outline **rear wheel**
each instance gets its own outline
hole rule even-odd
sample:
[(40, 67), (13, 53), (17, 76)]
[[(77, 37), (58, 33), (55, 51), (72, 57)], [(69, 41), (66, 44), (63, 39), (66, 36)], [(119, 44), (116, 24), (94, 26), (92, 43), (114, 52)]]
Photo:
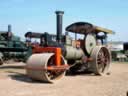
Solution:
[(0, 65), (3, 65), (4, 61), (3, 60), (3, 55), (0, 51)]
[(0, 65), (3, 65), (3, 60), (4, 59), (0, 58)]
[(110, 52), (106, 47), (102, 46), (96, 46), (93, 50), (91, 56), (93, 60), (90, 62), (90, 67), (93, 72), (97, 75), (103, 75), (109, 72), (111, 59), (111, 55)]

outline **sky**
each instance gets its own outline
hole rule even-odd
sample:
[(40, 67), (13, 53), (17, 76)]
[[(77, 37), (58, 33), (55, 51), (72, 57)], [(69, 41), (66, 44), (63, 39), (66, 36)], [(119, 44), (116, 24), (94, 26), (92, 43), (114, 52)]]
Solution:
[(63, 22), (63, 33), (65, 32), (65, 28), (72, 23), (80, 21), (89, 22), (93, 24), (113, 30), (113, 31), (117, 33), (114, 35), (110, 35), (108, 36), (108, 40), (113, 41), (123, 41), (128, 42), (128, 0), (0, 0), (0, 30), (6, 31), (7, 29), (7, 25), (10, 24), (12, 25), (12, 29), (13, 33), (21, 37), (22, 38), (24, 38), (24, 35), (27, 31), (42, 32), (56, 33), (56, 17), (55, 12), (56, 10), (60, 10), (64, 11)]

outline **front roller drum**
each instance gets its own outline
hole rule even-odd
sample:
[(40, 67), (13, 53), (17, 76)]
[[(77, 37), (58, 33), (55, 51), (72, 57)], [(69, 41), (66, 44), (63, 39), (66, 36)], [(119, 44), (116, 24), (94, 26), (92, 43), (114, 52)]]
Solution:
[(97, 75), (104, 75), (108, 73), (110, 68), (111, 59), (111, 55), (110, 52), (106, 47), (102, 46), (96, 46), (93, 50), (91, 54), (91, 58), (93, 59), (90, 63), (91, 71)]
[[(65, 71), (67, 71), (62, 69), (57, 69), (57, 68), (54, 70), (52, 70), (53, 66), (56, 66), (55, 61), (54, 53), (43, 53), (41, 54), (34, 54), (28, 59), (26, 67), (26, 71), (28, 76), (34, 80), (38, 80), (44, 82), (48, 82), (52, 83), (58, 79), (60, 79), (65, 75)], [(66, 65), (66, 63), (65, 59), (61, 56), (61, 63), (62, 67), (64, 65)]]

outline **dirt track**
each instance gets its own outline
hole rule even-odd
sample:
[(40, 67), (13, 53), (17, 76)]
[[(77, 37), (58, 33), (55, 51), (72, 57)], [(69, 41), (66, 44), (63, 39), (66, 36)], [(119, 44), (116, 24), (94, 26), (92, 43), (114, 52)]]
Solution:
[(111, 75), (101, 77), (97, 76), (93, 76), (89, 74), (84, 74), (72, 76), (66, 76), (61, 80), (60, 80), (54, 84), (41, 83), (32, 81), (28, 77), (24, 75), (25, 73), (24, 69), (23, 68), (24, 64), (20, 63), (21, 64), (13, 64), (5, 65), (0, 67), (0, 96), (126, 96), (126, 92), (128, 91), (128, 63), (126, 64), (121, 63), (113, 64), (112, 65), (111, 72), (112, 70)]

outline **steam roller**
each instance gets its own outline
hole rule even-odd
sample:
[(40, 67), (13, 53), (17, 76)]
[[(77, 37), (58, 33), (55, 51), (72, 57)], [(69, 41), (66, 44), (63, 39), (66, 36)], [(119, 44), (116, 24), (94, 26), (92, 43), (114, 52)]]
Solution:
[[(61, 57), (59, 53), (59, 57), (56, 57), (55, 53), (42, 53), (40, 54), (34, 54), (31, 56), (30, 57), (27, 62), (27, 73), (29, 77), (35, 80), (38, 80), (39, 81), (52, 83), (59, 79), (60, 79), (65, 75), (65, 71), (67, 71), (63, 68), (67, 66), (67, 65), (66, 61), (62, 55)], [(56, 62), (56, 58), (58, 60), (58, 61), (57, 60)], [(57, 66), (57, 62), (58, 62), (58, 64)], [(60, 65), (61, 63), (61, 67)]]
[[(32, 46), (32, 54), (27, 61), (26, 70), (27, 74), (30, 78), (44, 82), (48, 82), (53, 83), (64, 76), (66, 71), (73, 73), (80, 72), (90, 71), (95, 74), (98, 75), (104, 75), (109, 72), (109, 70), (111, 63), (111, 54), (109, 48), (107, 48), (107, 34), (113, 34), (113, 31), (105, 28), (99, 27), (87, 22), (76, 22), (66, 27), (66, 31), (64, 36), (62, 33), (62, 17), (64, 13), (63, 11), (56, 11), (57, 25), (57, 30), (56, 34), (50, 34), (46, 32), (42, 33), (31, 32), (27, 32), (25, 35), (26, 38), (36, 38), (40, 39), (40, 44), (38, 45), (28, 44)], [(74, 33), (75, 37), (76, 38), (71, 38), (70, 33)], [(80, 34), (84, 36), (84, 38), (78, 38), (79, 33)], [(102, 35), (98, 34), (102, 32), (103, 33)]]

